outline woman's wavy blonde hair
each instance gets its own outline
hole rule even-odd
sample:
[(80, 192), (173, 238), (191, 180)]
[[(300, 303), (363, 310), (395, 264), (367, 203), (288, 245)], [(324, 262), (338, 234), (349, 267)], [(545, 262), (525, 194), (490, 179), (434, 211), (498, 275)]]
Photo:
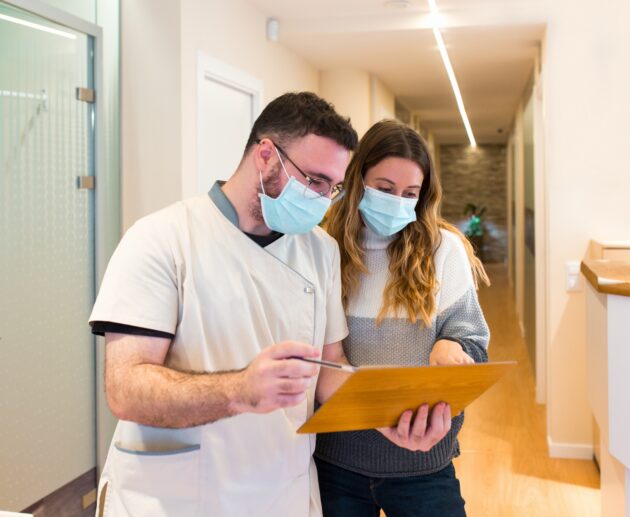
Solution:
[(364, 192), (363, 179), (368, 170), (386, 158), (397, 157), (410, 160), (419, 165), (424, 176), (416, 208), (417, 220), (400, 231), (388, 247), (390, 276), (383, 294), (383, 302), (376, 321), (378, 325), (391, 309), (398, 316), (402, 310), (413, 324), (420, 319), (428, 327), (435, 310), (435, 295), (438, 288), (433, 257), (441, 241), (440, 229), (446, 229), (456, 234), (461, 238), (469, 258), (476, 287), (481, 281), (489, 285), (489, 280), (481, 262), (475, 255), (470, 243), (458, 229), (441, 218), (439, 214), (442, 192), (425, 142), (416, 131), (397, 121), (384, 120), (372, 126), (362, 138), (346, 172), (344, 197), (332, 205), (324, 223), (325, 230), (338, 242), (341, 258), (342, 295), (345, 307), (352, 291), (357, 287), (360, 273), (369, 273), (363, 261), (365, 253), (360, 244), (360, 234), (363, 224), (358, 207)]

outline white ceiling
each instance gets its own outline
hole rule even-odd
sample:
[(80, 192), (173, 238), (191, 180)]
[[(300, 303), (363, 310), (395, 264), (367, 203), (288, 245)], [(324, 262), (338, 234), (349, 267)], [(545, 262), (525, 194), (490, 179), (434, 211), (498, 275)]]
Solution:
[[(467, 138), (447, 76), (429, 24), (427, 0), (411, 0), (411, 6), (403, 10), (386, 6), (383, 0), (248, 0), (263, 13), (280, 21), (280, 42), (320, 69), (359, 68), (375, 74), (407, 108), (419, 114), (422, 125), (433, 132), (438, 141), (444, 143), (464, 143)], [(536, 18), (534, 6), (538, 0), (437, 0), (441, 15), (442, 33), (457, 77), (474, 134), (479, 143), (505, 142), (518, 103), (532, 75), (535, 57), (544, 32), (544, 22)]]

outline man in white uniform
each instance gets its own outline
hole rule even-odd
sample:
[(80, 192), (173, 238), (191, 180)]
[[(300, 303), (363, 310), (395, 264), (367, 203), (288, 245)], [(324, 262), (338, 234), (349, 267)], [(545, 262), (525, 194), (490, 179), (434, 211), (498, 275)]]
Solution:
[(293, 357), (318, 358), (324, 346), (337, 349), (347, 330), (340, 294), (339, 254), (335, 241), (317, 227), (342, 179), (351, 153), (357, 143), (356, 131), (328, 103), (311, 93), (286, 94), (271, 102), (256, 121), (237, 170), (225, 184), (215, 184), (208, 195), (191, 198), (143, 218), (126, 233), (111, 259), (90, 319), (94, 333), (106, 335), (105, 383), (108, 402), (119, 421), (100, 482), (98, 515), (121, 517), (264, 516), (314, 517), (322, 514), (313, 460), (314, 436), (297, 435), (295, 431), (311, 415), (318, 367)]

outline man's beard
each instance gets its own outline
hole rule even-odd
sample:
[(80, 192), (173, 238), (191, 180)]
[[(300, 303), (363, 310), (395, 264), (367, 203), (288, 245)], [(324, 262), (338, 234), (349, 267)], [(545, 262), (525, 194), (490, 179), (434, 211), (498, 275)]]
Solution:
[[(262, 180), (265, 194), (272, 198), (278, 197), (282, 191), (283, 188), (281, 184), (281, 167), (278, 163), (275, 168), (271, 170), (268, 177)], [(262, 190), (259, 185), (255, 196), (251, 201), (249, 207), (249, 215), (255, 220), (264, 224), (264, 219), (261, 206), (261, 201), (258, 195)]]

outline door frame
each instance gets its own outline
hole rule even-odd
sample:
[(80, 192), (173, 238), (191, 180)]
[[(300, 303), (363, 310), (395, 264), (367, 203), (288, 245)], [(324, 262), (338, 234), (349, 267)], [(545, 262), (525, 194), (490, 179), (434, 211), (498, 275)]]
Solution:
[[(104, 113), (103, 76), (103, 33), (101, 27), (71, 14), (36, 0), (2, 0), (7, 4), (11, 5), (60, 25), (92, 37), (94, 42), (93, 68), (94, 72), (94, 89), (96, 93), (94, 105), (95, 120), (94, 131), (94, 172), (96, 188), (94, 194), (94, 294), (103, 276), (111, 254), (111, 250), (106, 236), (121, 235), (117, 217), (112, 217), (108, 212), (111, 206), (112, 195), (117, 192), (119, 179), (115, 174), (108, 174), (105, 165), (104, 129), (103, 118)], [(95, 367), (96, 391), (95, 409), (96, 421), (95, 452), (97, 472), (99, 476), (105, 461), (111, 435), (111, 418), (105, 397), (103, 383), (104, 355), (97, 351), (104, 349), (104, 339), (99, 337), (96, 341)], [(120, 200), (118, 195), (114, 205), (119, 208)]]
[(535, 262), (536, 274), (535, 278), (536, 288), (536, 403), (541, 404), (547, 404), (548, 374), (548, 346), (547, 309), (549, 305), (547, 288), (549, 284), (548, 273), (548, 242), (547, 219), (548, 208), (545, 142), (545, 117), (543, 87), (544, 78), (540, 66), (540, 57), (536, 56), (533, 91), (534, 113), (534, 194), (536, 211), (535, 216), (535, 241), (536, 251)]
[(263, 103), (263, 82), (255, 77), (240, 69), (236, 68), (206, 54), (202, 50), (197, 50), (197, 97), (195, 105), (196, 133), (196, 165), (194, 185), (195, 192), (183, 191), (184, 197), (195, 194), (199, 191), (201, 174), (200, 146), (199, 101), (201, 90), (207, 81), (212, 81), (219, 84), (242, 92), (252, 96), (252, 121), (256, 120), (261, 111)]

